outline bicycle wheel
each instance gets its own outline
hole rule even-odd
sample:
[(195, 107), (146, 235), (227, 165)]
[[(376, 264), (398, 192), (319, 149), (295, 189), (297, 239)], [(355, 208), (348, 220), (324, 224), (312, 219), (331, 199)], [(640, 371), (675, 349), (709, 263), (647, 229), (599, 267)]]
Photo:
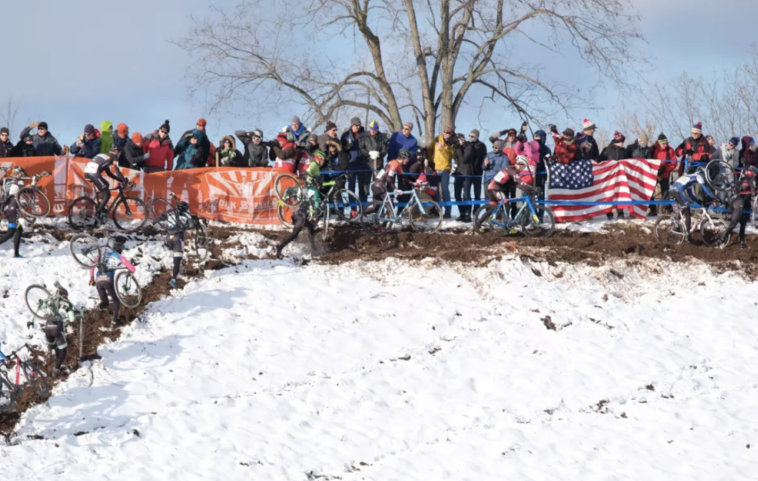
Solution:
[(133, 232), (138, 230), (144, 226), (148, 219), (148, 213), (146, 205), (141, 199), (134, 197), (125, 197), (116, 202), (112, 214), (112, 218), (117, 228), (127, 232)]
[(712, 248), (716, 247), (723, 248), (728, 245), (731, 235), (722, 243), (721, 241), (727, 229), (728, 225), (724, 220), (716, 218), (717, 219), (705, 220), (701, 225), (701, 234), (704, 242), (707, 246)]
[(196, 261), (201, 263), (207, 260), (210, 256), (210, 243), (204, 228), (202, 225), (197, 225), (192, 231), (188, 231), (189, 233), (187, 245), (187, 251), (190, 257), (193, 257)]
[(329, 236), (330, 218), (330, 214), (331, 210), (328, 202), (324, 202), (324, 222), (322, 236), (323, 241), (326, 242)]
[(0, 412), (8, 412), (12, 409), (15, 402), (16, 394), (16, 389), (6, 378), (4, 374), (0, 374)]
[(474, 213), (473, 224), (473, 230), (478, 234), (483, 234), (495, 228), (495, 227), (492, 223), (492, 216), (497, 207), (493, 205), (485, 204), (477, 209)]
[(22, 371), (27, 382), (31, 387), (34, 392), (40, 396), (46, 396), (49, 392), (49, 386), (46, 378), (42, 372), (34, 365), (28, 362), (23, 362), (22, 360), (21, 365)]
[(35, 187), (28, 186), (21, 188), (17, 194), (17, 199), (21, 212), (30, 217), (38, 218), (45, 217), (50, 213), (50, 202), (46, 195)]
[(176, 223), (174, 216), (174, 208), (166, 199), (156, 198), (151, 202), (150, 206), (153, 217), (153, 225), (158, 231), (165, 232), (172, 229)]
[(427, 232), (432, 233), (437, 231), (442, 224), (443, 216), (443, 212), (437, 203), (431, 200), (424, 201), (420, 206), (414, 197), (412, 199), (406, 209), (410, 223), (413, 229), (418, 232)]
[(730, 191), (734, 188), (736, 180), (733, 168), (727, 162), (716, 160), (712, 160), (705, 166), (705, 176), (708, 183), (716, 190), (720, 192)]
[(51, 295), (49, 291), (44, 286), (38, 285), (29, 285), (25, 292), (25, 299), (27, 307), (34, 317), (41, 319), (46, 319), (54, 314), (53, 309), (50, 305)]
[(277, 213), (280, 221), (282, 225), (289, 228), (293, 228), (293, 215), (294, 213), (293, 208), (286, 205), (280, 202), (277, 208)]
[(346, 189), (341, 189), (333, 193), (332, 200), (337, 217), (342, 221), (357, 222), (361, 222), (363, 213), (363, 208), (359, 197), (351, 191)]
[(274, 188), (277, 198), (282, 202), (291, 207), (298, 206), (302, 200), (302, 190), (304, 186), (301, 180), (293, 174), (279, 174), (276, 178)]
[(101, 256), (101, 252), (100, 247), (96, 239), (86, 234), (80, 234), (73, 237), (70, 242), (70, 250), (72, 255), (77, 263), (86, 268), (92, 268), (96, 266)]
[(68, 220), (71, 227), (77, 229), (85, 229), (95, 227), (98, 223), (96, 216), (97, 203), (92, 199), (86, 196), (77, 198), (70, 206), (68, 214)]
[(655, 224), (655, 234), (657, 242), (664, 244), (673, 244), (680, 245), (686, 238), (686, 230), (681, 220), (676, 216), (668, 215), (664, 215), (657, 220)]
[(373, 200), (367, 204), (363, 212), (363, 222), (372, 234), (378, 235), (387, 233), (391, 228), (395, 221), (395, 215), (394, 210), (390, 208), (388, 209), (386, 204), (382, 201), (377, 200)]
[(141, 301), (141, 289), (135, 277), (128, 270), (119, 270), (115, 277), (114, 281), (115, 291), (117, 296), (123, 305), (129, 308), (137, 307)]
[(526, 210), (522, 215), (522, 230), (527, 237), (550, 237), (554, 231), (555, 225), (555, 217), (553, 212), (547, 207), (543, 207), (543, 218), (540, 220), (537, 214), (532, 213), (531, 210)]

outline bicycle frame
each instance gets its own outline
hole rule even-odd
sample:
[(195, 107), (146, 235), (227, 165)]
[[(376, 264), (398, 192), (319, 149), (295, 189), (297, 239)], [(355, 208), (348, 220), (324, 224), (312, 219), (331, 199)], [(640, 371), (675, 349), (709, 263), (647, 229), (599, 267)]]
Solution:
[[(386, 207), (387, 211), (392, 213), (393, 217), (391, 218), (385, 218), (380, 216), (376, 219), (381, 222), (396, 222), (399, 218), (394, 215), (395, 205), (392, 201), (391, 197), (396, 197), (399, 195), (411, 195), (412, 198), (406, 203), (405, 210), (410, 206), (414, 207), (418, 206), (422, 215), (426, 215), (426, 211), (416, 189), (412, 189), (407, 191), (399, 191), (399, 193), (393, 192), (387, 192), (383, 200), (383, 208)], [(382, 209), (378, 211), (381, 213)]]
[[(496, 209), (491, 215), (494, 218), (490, 222), (495, 225), (504, 228), (504, 229), (511, 226), (518, 225), (518, 221), (522, 218), (527, 208), (528, 208), (533, 215), (539, 215), (535, 207), (531, 195), (518, 198), (510, 199), (504, 199), (500, 200)], [(508, 204), (514, 202), (521, 202), (522, 204), (515, 217), (511, 219), (507, 209), (505, 208)], [(506, 218), (506, 223), (501, 223), (497, 221), (497, 214), (502, 210)]]

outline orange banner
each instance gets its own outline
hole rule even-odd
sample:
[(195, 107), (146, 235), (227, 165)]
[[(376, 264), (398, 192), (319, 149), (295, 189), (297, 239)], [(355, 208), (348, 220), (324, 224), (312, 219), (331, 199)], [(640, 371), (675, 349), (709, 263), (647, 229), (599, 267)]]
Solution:
[[(135, 181), (136, 187), (127, 195), (141, 198), (149, 206), (154, 198), (169, 199), (168, 193), (172, 192), (190, 205), (191, 211), (206, 219), (258, 225), (276, 225), (280, 223), (276, 214), (277, 200), (273, 190), (274, 180), (281, 171), (268, 168), (232, 168), (223, 167), (193, 169), (147, 174), (141, 171), (120, 169), (128, 179)], [(51, 215), (67, 216), (69, 206), (76, 198), (85, 195), (94, 197), (95, 190), (91, 183), (85, 180), (83, 170), (89, 159), (65, 157), (40, 157), (36, 158), (12, 158), (0, 159), (0, 166), (21, 166), (30, 176), (45, 171), (54, 175), (42, 179), (38, 184), (52, 204)], [(115, 182), (105, 175), (104, 179), (111, 181), (111, 187), (115, 186)]]

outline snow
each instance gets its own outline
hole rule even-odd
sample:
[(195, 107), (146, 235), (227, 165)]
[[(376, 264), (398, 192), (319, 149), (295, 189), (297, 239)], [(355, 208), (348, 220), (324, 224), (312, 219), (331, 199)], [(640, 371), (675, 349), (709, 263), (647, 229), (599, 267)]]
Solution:
[[(141, 320), (123, 329), (122, 338), (100, 349), (102, 359), (87, 365), (57, 387), (49, 402), (28, 411), (18, 425), (18, 445), (0, 447), (3, 479), (110, 480), (134, 479), (389, 480), (521, 480), (754, 479), (758, 420), (756, 409), (758, 329), (750, 315), (756, 307), (754, 284), (735, 274), (716, 274), (704, 265), (647, 260), (634, 267), (612, 262), (602, 268), (525, 262), (508, 254), (483, 268), (431, 260), (410, 263), (394, 259), (338, 265), (256, 260), (211, 273), (149, 307)], [(11, 346), (25, 339), (22, 290), (29, 282), (59, 280), (72, 289), (72, 298), (84, 302), (93, 292), (69, 255), (67, 244), (41, 237), (25, 249), (22, 264), (5, 258), (0, 266), (0, 289), (11, 286), (10, 297), (2, 300), (0, 339)], [(157, 242), (127, 247), (149, 251), (138, 268), (149, 275), (170, 256)], [(271, 244), (256, 233), (240, 236), (247, 253), (271, 253)], [(8, 246), (0, 246), (0, 257), (8, 256)], [(557, 330), (544, 327), (548, 315)]]

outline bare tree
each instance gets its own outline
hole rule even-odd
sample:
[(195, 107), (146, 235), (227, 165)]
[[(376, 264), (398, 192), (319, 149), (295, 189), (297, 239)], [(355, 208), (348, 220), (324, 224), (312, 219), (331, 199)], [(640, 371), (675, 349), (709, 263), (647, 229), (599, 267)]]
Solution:
[(623, 133), (627, 138), (627, 142), (632, 142), (642, 134), (646, 134), (651, 141), (655, 140), (657, 136), (657, 123), (651, 116), (650, 112), (646, 112), (644, 117), (637, 112), (633, 112), (625, 109), (621, 109), (620, 113), (616, 115), (615, 121), (618, 126), (619, 131)]
[(12, 135), (10, 136), (17, 135), (16, 126), (16, 119), (19, 108), (19, 103), (15, 101), (11, 95), (0, 109), (0, 122), (1, 126), (8, 127)]
[[(212, 92), (210, 107), (216, 110), (238, 101), (243, 109), (268, 109), (283, 101), (295, 101), (304, 107), (315, 125), (363, 111), (375, 115), (393, 130), (401, 127), (403, 115), (422, 122), (426, 143), (430, 142), (438, 124), (453, 124), (470, 96), (485, 97), (527, 118), (570, 108), (576, 102), (588, 102), (571, 88), (544, 76), (539, 62), (518, 54), (518, 45), (561, 53), (575, 52), (582, 59), (578, 65), (589, 66), (606, 78), (625, 86), (629, 81), (630, 64), (640, 61), (632, 47), (639, 36), (630, 0), (284, 0), (272, 4), (263, 0), (247, 0), (228, 12), (215, 7), (207, 18), (193, 18), (193, 28), (177, 43), (195, 56), (190, 72), (196, 86), (194, 94), (205, 88)], [(354, 54), (345, 52), (352, 45)]]

